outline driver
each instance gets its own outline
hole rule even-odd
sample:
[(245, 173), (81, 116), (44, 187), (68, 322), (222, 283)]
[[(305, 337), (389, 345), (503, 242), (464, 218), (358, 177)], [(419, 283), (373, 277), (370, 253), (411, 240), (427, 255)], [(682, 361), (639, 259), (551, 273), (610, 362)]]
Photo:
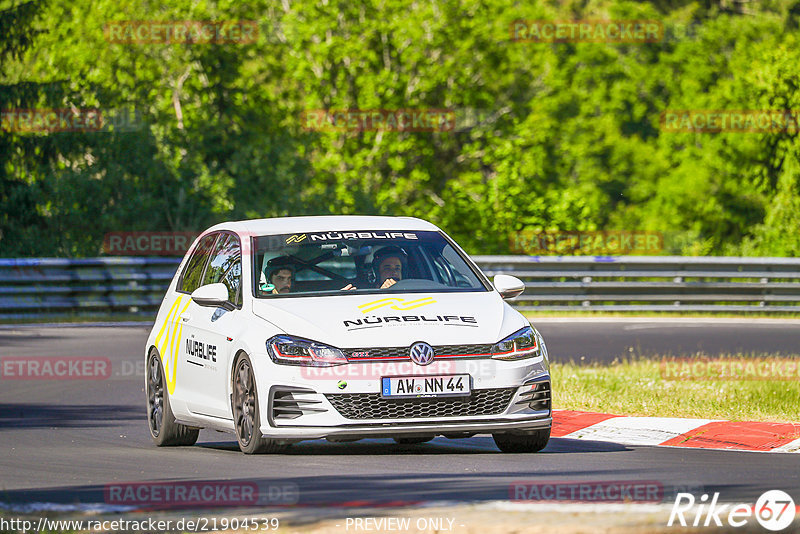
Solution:
[(267, 273), (266, 277), (262, 272), (260, 288), (264, 291), (270, 292), (274, 294), (290, 293), (294, 282), (295, 270), (294, 266), (287, 259), (279, 257), (269, 261), (267, 265)]
[[(407, 263), (407, 255), (402, 248), (395, 246), (387, 246), (376, 252), (373, 258), (372, 265), (376, 280), (376, 287), (383, 289), (389, 288), (403, 278), (403, 271), (404, 267)], [(344, 290), (357, 289), (354, 285), (349, 284), (342, 289)]]

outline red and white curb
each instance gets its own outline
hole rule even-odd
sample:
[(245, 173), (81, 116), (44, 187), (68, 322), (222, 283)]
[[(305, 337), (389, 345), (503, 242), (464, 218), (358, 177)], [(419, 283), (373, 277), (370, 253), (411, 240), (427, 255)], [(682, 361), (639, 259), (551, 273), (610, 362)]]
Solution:
[(573, 439), (610, 442), (633, 445), (646, 445), (750, 451), (796, 453), (800, 452), (800, 423), (733, 422), (720, 420), (621, 416), (609, 414), (563, 410), (554, 410), (552, 436)]

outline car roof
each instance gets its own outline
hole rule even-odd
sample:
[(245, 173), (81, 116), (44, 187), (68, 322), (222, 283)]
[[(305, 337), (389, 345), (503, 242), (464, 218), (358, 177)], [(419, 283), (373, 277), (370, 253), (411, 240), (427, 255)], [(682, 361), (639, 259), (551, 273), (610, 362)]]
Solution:
[(206, 231), (231, 230), (241, 234), (259, 235), (282, 234), (304, 232), (350, 231), (363, 230), (439, 231), (438, 227), (424, 220), (412, 217), (372, 216), (352, 215), (340, 215), (336, 216), (311, 216), (256, 219), (219, 223)]

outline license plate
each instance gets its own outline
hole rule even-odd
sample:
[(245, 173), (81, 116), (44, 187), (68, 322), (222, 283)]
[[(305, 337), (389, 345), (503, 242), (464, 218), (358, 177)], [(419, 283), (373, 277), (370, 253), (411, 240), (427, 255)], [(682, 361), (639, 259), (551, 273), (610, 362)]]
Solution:
[(464, 396), (470, 394), (470, 374), (461, 374), (459, 375), (425, 376), (405, 377), (383, 377), (381, 381), (381, 391), (383, 397), (399, 397)]

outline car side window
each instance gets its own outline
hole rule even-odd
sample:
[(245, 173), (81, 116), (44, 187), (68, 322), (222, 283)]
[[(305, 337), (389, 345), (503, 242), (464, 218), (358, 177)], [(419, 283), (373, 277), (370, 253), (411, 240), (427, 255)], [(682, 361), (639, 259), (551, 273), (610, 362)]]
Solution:
[(238, 236), (225, 232), (218, 240), (213, 254), (202, 280), (202, 285), (217, 283), (223, 283), (228, 290), (228, 300), (232, 303), (239, 305), (241, 280), (241, 249)]
[(241, 277), (241, 261), (240, 259), (235, 262), (222, 279), (222, 283), (224, 283), (228, 289), (229, 299), (235, 306), (242, 306)]
[(214, 249), (214, 245), (219, 233), (213, 233), (204, 237), (193, 252), (185, 267), (178, 285), (178, 291), (190, 293), (199, 287), (201, 278), (208, 259)]

